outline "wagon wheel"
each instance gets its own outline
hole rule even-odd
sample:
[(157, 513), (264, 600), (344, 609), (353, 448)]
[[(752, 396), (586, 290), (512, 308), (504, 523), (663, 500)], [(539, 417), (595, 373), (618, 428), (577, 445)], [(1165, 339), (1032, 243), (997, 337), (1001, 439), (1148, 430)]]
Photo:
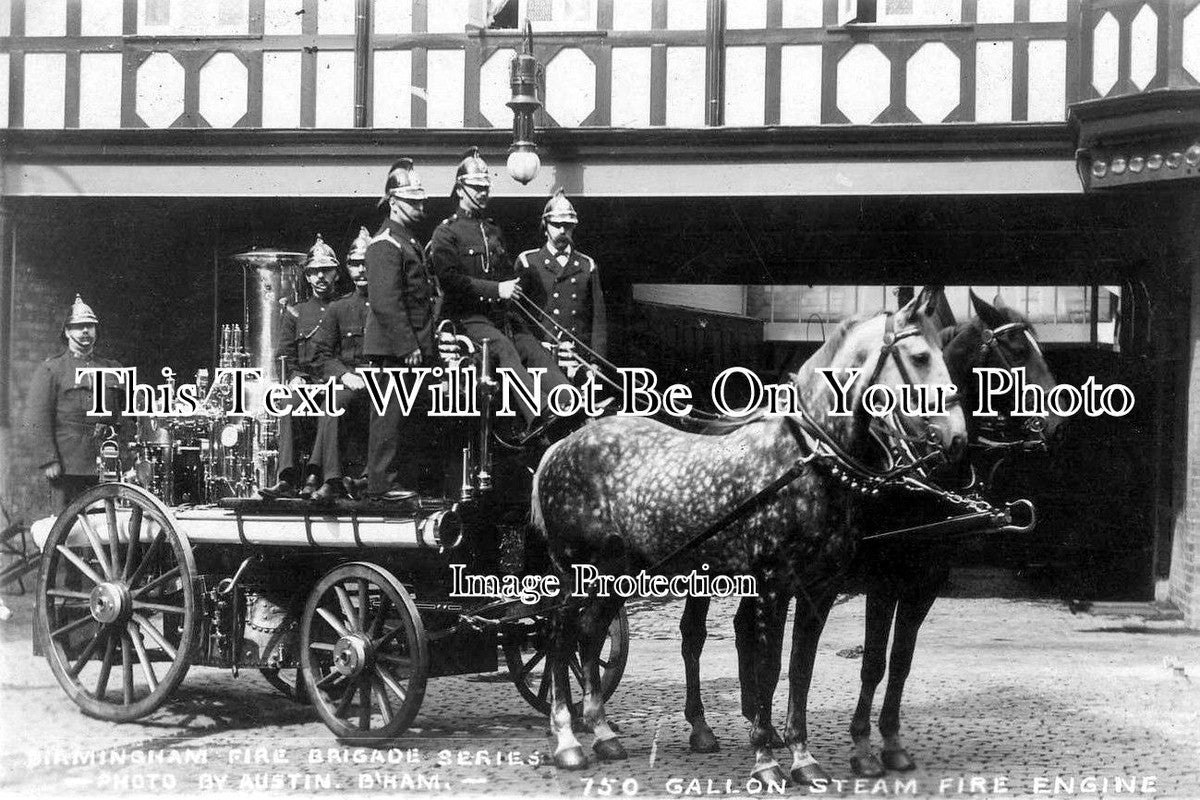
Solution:
[(259, 672), (270, 685), (292, 701), (299, 703), (308, 703), (308, 691), (303, 679), (303, 670), (296, 669), (294, 679), (290, 681), (284, 677), (280, 668), (260, 668)]
[[(549, 621), (544, 617), (538, 617), (520, 624), (524, 629), (514, 635), (506, 635), (503, 647), (508, 668), (518, 691), (525, 700), (541, 713), (548, 714), (550, 710), (550, 674), (545, 668), (548, 645), (545, 633)], [(625, 608), (621, 609), (609, 627), (606, 640), (600, 656), (602, 697), (607, 701), (615, 691), (622, 677), (628, 657), (629, 629)], [(582, 671), (578, 655), (572, 654), (570, 672), (582, 696)], [(580, 717), (582, 704), (581, 700), (572, 703), (572, 713)]]
[(311, 592), (304, 610), (301, 632), (301, 670), (310, 698), (322, 719), (339, 739), (357, 742), (398, 737), (410, 725), (421, 705), (430, 667), (428, 647), (423, 624), (409, 593), (391, 573), (373, 564), (355, 562), (340, 565), (325, 575)]
[(168, 509), (145, 489), (125, 484), (108, 483), (84, 491), (56, 520), (45, 543), (39, 576), (35, 635), (46, 653), (52, 672), (69, 697), (89, 716), (121, 722), (139, 719), (159, 707), (184, 678), (190, 663), (197, 622), (193, 555), (185, 535), (176, 529)]

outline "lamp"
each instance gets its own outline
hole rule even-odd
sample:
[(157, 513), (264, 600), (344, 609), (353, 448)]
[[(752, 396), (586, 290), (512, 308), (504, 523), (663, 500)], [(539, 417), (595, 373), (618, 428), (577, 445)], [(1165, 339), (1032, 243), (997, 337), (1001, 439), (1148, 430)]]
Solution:
[(534, 114), (542, 105), (537, 96), (538, 77), (540, 66), (533, 54), (533, 38), (532, 27), (527, 18), (525, 25), (523, 51), (514, 56), (510, 65), (510, 84), (512, 91), (512, 98), (506, 105), (513, 110), (513, 142), (507, 162), (508, 173), (516, 180), (523, 184), (529, 183), (536, 175), (540, 165), (536, 144), (533, 140), (535, 130)]

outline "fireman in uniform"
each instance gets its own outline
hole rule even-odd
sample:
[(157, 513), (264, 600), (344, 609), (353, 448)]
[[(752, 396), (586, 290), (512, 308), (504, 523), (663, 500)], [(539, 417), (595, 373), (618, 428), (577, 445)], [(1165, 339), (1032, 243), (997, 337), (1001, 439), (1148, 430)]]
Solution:
[[(427, 266), (423, 248), (412, 230), (424, 217), (425, 190), (410, 158), (396, 161), (389, 170), (381, 203), (386, 205), (389, 215), (366, 249), (366, 265), (369, 302), (363, 352), (375, 367), (417, 367), (434, 357), (434, 334), (439, 293), (437, 283)], [(389, 404), (380, 415), (372, 406), (368, 442), (368, 495), (387, 501), (400, 501), (415, 497), (409, 465), (399, 463), (401, 441), (412, 443), (416, 419), (424, 411), (425, 393), (421, 392), (409, 414), (404, 416), (396, 403)], [(380, 388), (386, 392), (388, 379), (380, 377)]]
[(458, 165), (454, 192), (459, 202), (458, 209), (434, 230), (430, 244), (431, 264), (445, 294), (444, 316), (453, 319), (467, 336), (477, 342), (488, 339), (499, 366), (508, 368), (532, 393), (534, 381), (527, 368), (545, 368), (540, 384), (541, 415), (521, 401), (517, 405), (532, 434), (551, 420), (544, 408), (546, 396), (554, 387), (568, 382), (553, 358), (516, 313), (503, 303), (521, 295), (538, 304), (543, 301), (542, 283), (532, 274), (519, 280), (511, 258), (504, 246), (500, 228), (482, 215), (490, 199), (490, 180), (487, 164), (473, 147)]
[(94, 355), (98, 318), (78, 294), (64, 322), (61, 336), (66, 345), (65, 351), (41, 363), (34, 374), (27, 401), (26, 424), (40, 468), (49, 481), (55, 507), (60, 513), (80, 493), (98, 482), (99, 446), (109, 427), (118, 423), (117, 408), (121, 393), (115, 376), (104, 376), (106, 391), (106, 408), (112, 413), (108, 418), (89, 416), (87, 412), (92, 408), (95, 376), (76, 377), (76, 369), (92, 367), (121, 368), (119, 362)]
[[(323, 379), (318, 361), (316, 336), (334, 299), (339, 262), (333, 250), (319, 236), (309, 251), (304, 266), (304, 275), (312, 291), (312, 297), (303, 302), (287, 307), (282, 316), (279, 348), (276, 352), (276, 362), (283, 361), (283, 380), (292, 386), (309, 383), (320, 383)], [(325, 467), (338, 469), (328, 458), (336, 459), (336, 439), (332, 447), (314, 437), (312, 455), (302, 473), (298, 468), (295, 427), (315, 427), (328, 438), (331, 431), (321, 429), (312, 418), (293, 419), (291, 413), (279, 417), (279, 436), (278, 461), (280, 468), (279, 480), (275, 485), (261, 489), (259, 494), (268, 499), (302, 496), (307, 498), (320, 487)]]
[(577, 212), (561, 188), (546, 203), (542, 217), (542, 229), (547, 241), (542, 248), (521, 253), (517, 260), (518, 273), (532, 272), (538, 276), (543, 286), (546, 299), (542, 306), (563, 328), (603, 358), (606, 354), (606, 311), (597, 266), (592, 258), (574, 247), (574, 231), (578, 222)]
[[(358, 494), (366, 488), (344, 470), (348, 455), (359, 455), (355, 460), (362, 465), (361, 450), (366, 444), (369, 415), (369, 401), (364, 378), (355, 370), (368, 365), (364, 350), (364, 331), (369, 307), (366, 256), (371, 237), (365, 226), (354, 241), (346, 260), (347, 272), (355, 290), (332, 302), (315, 336), (316, 359), (323, 379), (336, 378), (342, 387), (337, 394), (337, 407), (344, 411), (344, 415), (320, 417), (317, 444), (323, 451), (312, 459), (324, 464), (325, 483), (312, 495), (315, 501), (328, 502), (338, 497)], [(325, 454), (326, 447), (333, 449)]]

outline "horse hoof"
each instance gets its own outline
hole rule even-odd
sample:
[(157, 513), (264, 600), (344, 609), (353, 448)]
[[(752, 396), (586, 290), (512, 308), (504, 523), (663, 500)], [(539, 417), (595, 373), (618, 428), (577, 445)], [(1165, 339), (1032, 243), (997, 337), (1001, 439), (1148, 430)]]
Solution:
[(811, 787), (821, 785), (828, 785), (830, 778), (829, 774), (822, 768), (820, 764), (815, 763), (808, 764), (794, 768), (791, 772), (791, 778), (798, 785)]
[(901, 748), (894, 750), (883, 750), (881, 753), (883, 766), (890, 770), (903, 772), (914, 770), (917, 765), (906, 749)]
[(788, 782), (787, 775), (778, 764), (774, 764), (751, 772), (752, 778), (758, 780), (762, 785), (764, 789), (786, 786)]
[(711, 753), (718, 752), (720, 748), (719, 741), (710, 730), (696, 730), (691, 733), (689, 737), (689, 747), (692, 752), (699, 753)]
[(850, 763), (853, 774), (860, 777), (871, 778), (881, 777), (886, 773), (883, 764), (872, 754), (864, 756), (854, 755), (850, 756)]
[(594, 742), (593, 749), (600, 760), (604, 762), (622, 760), (628, 758), (628, 753), (618, 739), (614, 738), (605, 740), (598, 740)]
[(577, 770), (585, 768), (587, 764), (587, 759), (582, 747), (577, 745), (555, 753), (554, 758), (555, 766), (561, 769), (572, 770)]

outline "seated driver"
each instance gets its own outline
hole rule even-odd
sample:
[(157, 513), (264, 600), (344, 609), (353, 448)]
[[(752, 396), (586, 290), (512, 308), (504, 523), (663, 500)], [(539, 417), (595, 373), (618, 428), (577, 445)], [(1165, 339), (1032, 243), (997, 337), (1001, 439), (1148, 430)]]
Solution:
[(519, 281), (499, 228), (483, 214), (490, 198), (490, 180), (487, 164), (473, 147), (458, 165), (454, 192), (459, 202), (457, 211), (441, 223), (433, 232), (430, 243), (430, 262), (444, 293), (443, 316), (452, 319), (464, 334), (477, 343), (487, 338), (499, 366), (508, 368), (532, 393), (534, 381), (527, 368), (544, 368), (539, 395), (541, 413), (518, 399), (518, 410), (526, 422), (529, 433), (536, 433), (553, 420), (545, 404), (548, 393), (555, 387), (568, 382), (557, 365), (555, 357), (543, 347), (522, 316), (505, 302), (522, 295), (522, 285), (533, 303), (541, 304), (544, 300), (541, 282), (532, 274), (523, 282)]

